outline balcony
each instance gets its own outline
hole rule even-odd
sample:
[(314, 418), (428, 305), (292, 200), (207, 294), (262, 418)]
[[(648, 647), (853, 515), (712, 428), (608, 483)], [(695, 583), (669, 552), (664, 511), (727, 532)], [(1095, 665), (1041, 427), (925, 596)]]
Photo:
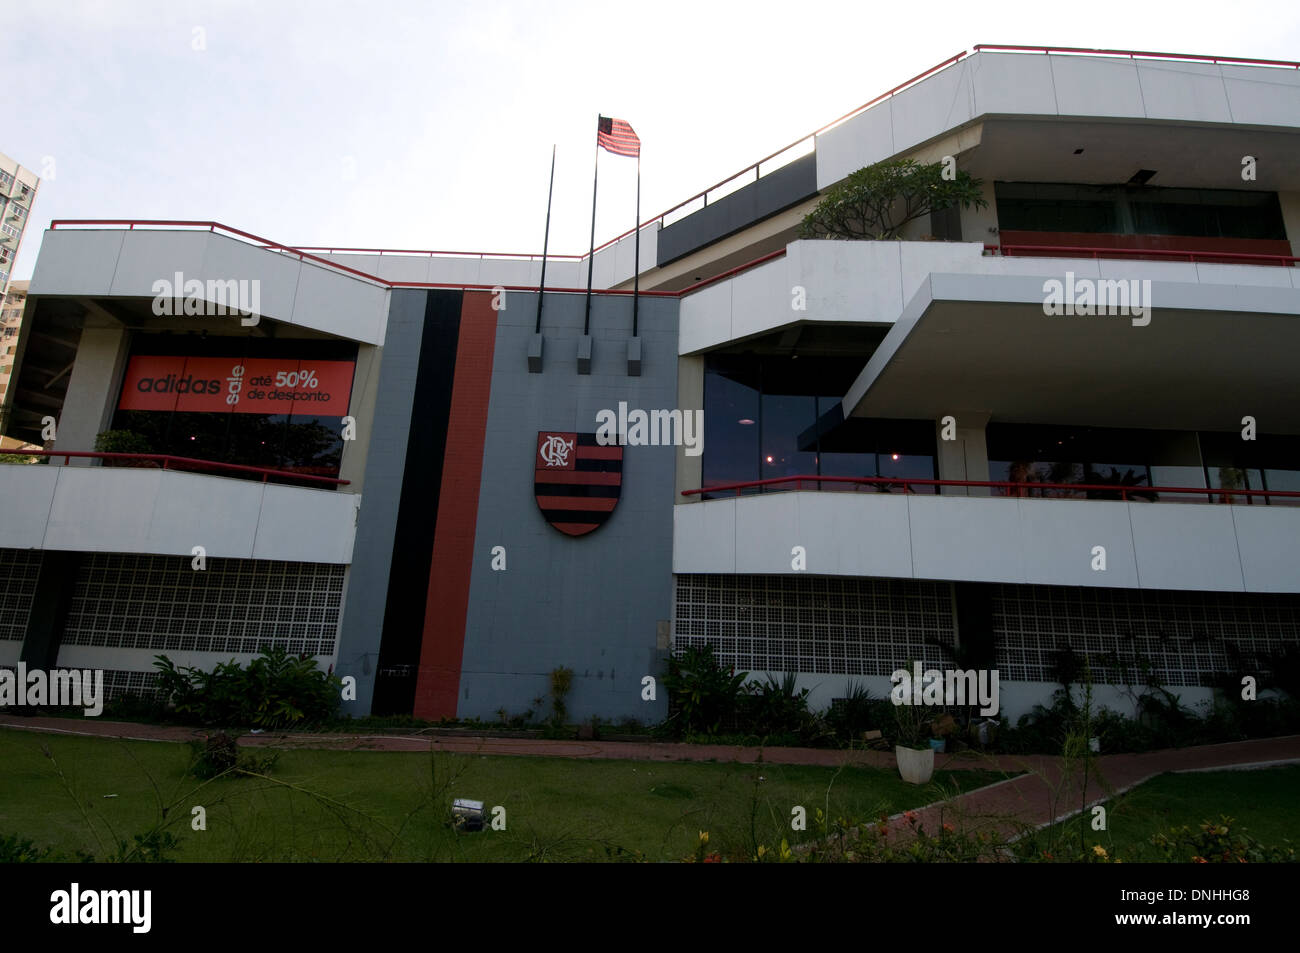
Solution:
[[(896, 578), (1175, 590), (1246, 592), (1300, 592), (1300, 506), (1246, 505), (1265, 494), (1272, 502), (1300, 502), (1300, 493), (1172, 488), (1170, 492), (1216, 501), (1216, 505), (1168, 506), (1129, 501), (926, 495), (914, 491), (936, 486), (1030, 489), (1040, 485), (966, 481), (798, 477), (776, 481), (801, 486), (852, 483), (899, 492), (842, 493), (797, 491), (708, 501), (674, 508), (674, 573), (794, 574)], [(793, 569), (793, 547), (803, 547), (804, 569)], [(752, 483), (710, 488), (710, 493), (756, 486)], [(1106, 486), (1093, 489), (1123, 495), (1124, 489)]]
[[(0, 466), (0, 492), (9, 504), (9, 518), (0, 523), (0, 548), (176, 555), (192, 556), (194, 546), (203, 546), (208, 557), (267, 559), (342, 564), (350, 563), (360, 495), (277, 483), (237, 479), (193, 471), (198, 468), (254, 469), (162, 457), (147, 461), (137, 458), (137, 462), (155, 462), (157, 467), (100, 467), (18, 464)], [(115, 457), (122, 455), (35, 452), (31, 455)], [(284, 475), (301, 482), (302, 474)], [(325, 486), (343, 481), (318, 481)]]

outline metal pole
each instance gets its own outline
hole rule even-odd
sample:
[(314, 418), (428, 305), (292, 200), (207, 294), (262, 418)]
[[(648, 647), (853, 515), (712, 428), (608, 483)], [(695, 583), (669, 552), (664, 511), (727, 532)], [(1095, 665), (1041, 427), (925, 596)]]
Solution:
[(540, 334), (543, 303), (543, 298), (546, 266), (549, 237), (549, 226), (551, 215), (556, 148), (553, 143), (553, 149), (547, 210), (541, 271), (538, 289), (538, 297), (536, 313), (535, 332)]
[[(590, 312), (594, 258), (594, 240), (596, 213), (596, 203), (600, 144), (598, 135), (596, 149), (595, 169), (593, 175), (593, 202), (592, 211), (588, 277), (586, 295), (584, 325), (584, 336), (589, 333)], [(600, 125), (600, 118), (598, 114), (598, 134)]]
[(634, 247), (634, 287), (633, 310), (633, 334), (634, 338), (638, 336), (639, 275), (639, 243), (640, 221), (640, 151), (638, 146), (637, 161), (637, 179), (636, 212), (634, 227), (635, 236)]

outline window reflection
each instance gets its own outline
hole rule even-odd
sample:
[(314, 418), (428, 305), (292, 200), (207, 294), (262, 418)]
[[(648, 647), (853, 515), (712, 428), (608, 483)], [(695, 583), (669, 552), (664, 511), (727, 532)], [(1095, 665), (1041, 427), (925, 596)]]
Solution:
[[(839, 413), (842, 396), (862, 369), (864, 357), (779, 357), (721, 354), (707, 358), (704, 393), (706, 438), (702, 466), (704, 487), (795, 476), (935, 478), (934, 425), (932, 421), (874, 421), (856, 418), (844, 421)], [(822, 490), (846, 492), (878, 491), (876, 486), (841, 482), (819, 484)], [(741, 493), (790, 491), (798, 488), (794, 480), (761, 487), (741, 489)], [(703, 494), (704, 499), (736, 496), (735, 489)], [(933, 486), (912, 487), (912, 492), (934, 492)], [(882, 489), (902, 493), (901, 485)]]

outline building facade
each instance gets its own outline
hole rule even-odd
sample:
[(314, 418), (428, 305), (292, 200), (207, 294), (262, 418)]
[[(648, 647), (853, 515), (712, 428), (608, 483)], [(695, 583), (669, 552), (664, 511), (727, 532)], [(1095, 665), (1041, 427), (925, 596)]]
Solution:
[[(43, 237), (6, 412), (10, 436), (37, 441), (45, 418), (58, 420), (50, 464), (0, 467), (2, 487), (23, 517), (0, 529), (5, 574), (0, 663), (105, 668), (113, 691), (144, 689), (156, 654), (204, 666), (278, 643), (358, 680), (348, 711), (491, 718), (532, 708), (557, 666), (573, 669), (572, 718), (661, 720), (667, 703), (643, 690), (671, 652), (704, 643), (739, 671), (795, 673), (823, 708), (857, 681), (880, 695), (907, 662), (999, 670), (1003, 711), (1011, 717), (1051, 697), (1063, 647), (1089, 656), (1105, 703), (1152, 675), (1192, 703), (1300, 641), (1300, 274), (1300, 70), (1289, 64), (982, 47), (954, 59), (640, 228), (642, 294), (633, 308), (633, 235), (598, 248), (588, 302), (585, 257), (551, 260), (539, 309), (540, 258), (292, 248), (222, 227), (56, 225)], [(986, 207), (938, 212), (891, 241), (802, 241), (797, 227), (825, 191), (861, 167), (892, 158), (948, 159), (981, 181)], [(155, 456), (119, 459), (90, 455), (98, 433), (131, 431)]]
[(26, 230), (32, 207), (39, 185), (39, 177), (0, 152), (0, 297), (7, 294), (13, 265)]
[(10, 281), (7, 293), (0, 295), (0, 406), (3, 404), (13, 370), (18, 338), (26, 303), (29, 281)]

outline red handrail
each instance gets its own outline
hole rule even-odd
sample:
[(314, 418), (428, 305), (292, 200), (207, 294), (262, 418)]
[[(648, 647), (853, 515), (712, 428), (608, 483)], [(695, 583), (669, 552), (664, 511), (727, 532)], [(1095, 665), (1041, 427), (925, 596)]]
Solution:
[[(76, 226), (80, 225), (103, 226), (124, 225), (133, 231), (135, 226), (198, 227), (214, 232), (220, 230), (244, 238), (273, 250), (285, 252), (353, 275), (388, 288), (437, 288), (492, 291), (497, 290), (537, 292), (537, 286), (510, 286), (479, 284), (394, 281), (311, 254), (304, 250), (269, 240), (217, 222), (180, 220), (64, 219), (51, 221), (50, 228), (55, 231), (60, 226)], [(546, 287), (546, 293), (586, 294), (585, 288)], [(638, 293), (642, 296), (658, 296), (677, 297), (679, 292), (643, 290)], [(632, 290), (600, 289), (599, 294), (632, 295)]]
[(215, 233), (218, 229), (236, 235), (271, 249), (295, 255), (304, 260), (310, 260), (328, 267), (340, 270), (375, 283), (388, 284), (384, 279), (366, 272), (310, 254), (302, 250), (266, 239), (248, 232), (213, 221), (169, 220), (112, 220), (90, 219), (51, 220), (50, 229), (55, 230), (61, 225), (125, 225), (132, 231), (136, 226), (201, 227)]
[(678, 294), (682, 296), (692, 293), (712, 284), (743, 272), (762, 264), (786, 256), (787, 248), (782, 248), (710, 277), (683, 288)]
[[(127, 225), (130, 231), (136, 226), (201, 227), (214, 232), (219, 229), (254, 241), (270, 249), (284, 251), (358, 276), (389, 288), (424, 288), (469, 290), (537, 292), (538, 286), (500, 285), (394, 281), (312, 255), (303, 250), (280, 244), (216, 222), (180, 220), (55, 219), (49, 224), (52, 231), (61, 226), (90, 225), (95, 226)], [(785, 249), (779, 249), (679, 291), (639, 290), (638, 295), (648, 297), (680, 297), (715, 281), (734, 275), (785, 254)], [(546, 287), (545, 293), (586, 294), (585, 288)], [(627, 289), (599, 289), (599, 294), (631, 296), (635, 291)]]
[(1050, 54), (1060, 53), (1110, 56), (1123, 56), (1131, 58), (1148, 58), (1207, 62), (1214, 63), (1274, 66), (1293, 68), (1300, 68), (1300, 62), (1217, 56), (1106, 49), (987, 44), (978, 44), (973, 48), (974, 52), (988, 51), (1026, 52)]
[[(526, 260), (540, 260), (542, 255), (534, 253), (521, 253), (408, 249), (395, 249), (301, 245), (296, 247), (303, 251), (333, 254), (354, 253), (384, 255), (452, 256), (457, 257), (500, 258)], [(547, 253), (547, 259), (583, 260), (586, 255), (553, 254)]]
[(1300, 498), (1300, 491), (1144, 486), (1120, 486), (1101, 484), (1070, 484), (1030, 482), (947, 480), (895, 477), (864, 477), (798, 475), (726, 484), (681, 491), (683, 496), (722, 492), (734, 490), (738, 498), (742, 489), (794, 482), (800, 490), (804, 482), (819, 484), (829, 482), (868, 485), (901, 486), (904, 492), (912, 492), (911, 486), (941, 486), (999, 488), (1019, 490), (1053, 490), (1119, 492), (1122, 501), (1128, 501), (1128, 494), (1145, 495), (1164, 493), (1192, 495), (1214, 497), (1252, 496)]
[(1274, 263), (1284, 267), (1300, 262), (1300, 256), (1225, 251), (1156, 249), (1016, 244), (990, 245), (986, 243), (985, 250), (1001, 250), (1002, 254), (1012, 256), (1035, 252), (1059, 253), (1063, 256), (1099, 258), (1103, 256), (1133, 258), (1145, 256), (1164, 257), (1195, 262), (1207, 259), (1244, 259), (1248, 263)]
[(71, 457), (116, 460), (141, 460), (162, 462), (161, 469), (168, 469), (169, 464), (182, 464), (199, 468), (248, 473), (261, 475), (264, 483), (271, 476), (331, 485), (351, 485), (349, 480), (316, 476), (271, 468), (259, 467), (162, 454), (138, 454), (111, 452), (40, 450), (13, 451), (16, 455), (31, 456), (64, 457), (66, 465)]

